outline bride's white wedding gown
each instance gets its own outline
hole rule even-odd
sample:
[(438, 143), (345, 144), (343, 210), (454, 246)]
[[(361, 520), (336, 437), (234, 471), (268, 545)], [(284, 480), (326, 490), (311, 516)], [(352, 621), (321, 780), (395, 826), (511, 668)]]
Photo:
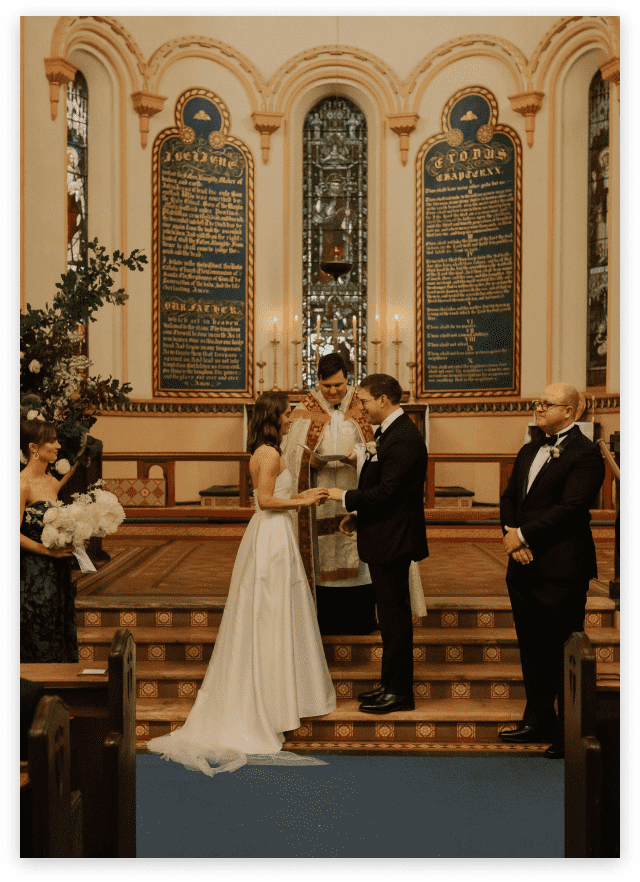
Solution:
[[(325, 715), (336, 708), (336, 698), (320, 638), (315, 607), (297, 545), (290, 512), (260, 510), (254, 490), (256, 510), (243, 536), (233, 569), (228, 597), (210, 664), (189, 716), (181, 729), (148, 741), (149, 750), (210, 775), (222, 771), (232, 771), (248, 762), (318, 763), (281, 751), (285, 731), (298, 729), (301, 717)], [(292, 476), (286, 468), (276, 479), (274, 497), (289, 498), (292, 492)]]

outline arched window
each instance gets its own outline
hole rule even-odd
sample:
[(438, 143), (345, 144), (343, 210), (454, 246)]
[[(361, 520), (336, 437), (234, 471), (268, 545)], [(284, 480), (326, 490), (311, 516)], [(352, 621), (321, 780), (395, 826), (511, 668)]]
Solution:
[[(343, 97), (331, 96), (320, 101), (306, 115), (303, 133), (303, 280), (302, 291), (304, 338), (302, 365), (304, 389), (316, 386), (318, 357), (336, 350), (342, 353), (350, 367), (349, 373), (353, 380), (355, 367), (360, 378), (366, 363), (367, 239), (367, 128), (365, 115), (353, 102)], [(353, 339), (354, 317), (357, 340)]]
[(67, 265), (69, 270), (87, 262), (87, 230), (88, 132), (88, 92), (86, 80), (81, 72), (77, 71), (74, 81), (67, 83)]
[(608, 264), (608, 206), (609, 172), (609, 83), (603, 80), (599, 70), (591, 81), (589, 92), (589, 169), (588, 228), (588, 313), (586, 386), (603, 386), (606, 382), (607, 348)]

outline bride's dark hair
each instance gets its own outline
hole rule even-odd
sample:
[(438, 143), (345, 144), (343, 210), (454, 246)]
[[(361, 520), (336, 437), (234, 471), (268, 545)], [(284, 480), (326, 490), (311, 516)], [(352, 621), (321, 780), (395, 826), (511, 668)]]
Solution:
[(287, 410), (289, 403), (286, 393), (270, 391), (260, 395), (256, 401), (248, 430), (247, 451), (253, 454), (258, 447), (262, 445), (272, 446), (281, 454), (280, 443), (280, 423), (282, 415)]

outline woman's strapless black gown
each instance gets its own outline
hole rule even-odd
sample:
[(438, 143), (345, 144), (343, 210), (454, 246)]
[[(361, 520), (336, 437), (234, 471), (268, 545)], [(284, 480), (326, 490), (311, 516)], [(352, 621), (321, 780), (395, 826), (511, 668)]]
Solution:
[[(75, 662), (79, 661), (75, 604), (75, 586), (71, 577), (71, 558), (57, 559), (29, 552), (20, 548), (20, 663), (56, 663)], [(19, 531), (29, 538), (39, 542), (43, 528), (42, 517), (49, 506), (48, 501), (38, 501), (27, 508)], [(29, 522), (26, 516), (28, 510), (38, 514), (37, 519)]]

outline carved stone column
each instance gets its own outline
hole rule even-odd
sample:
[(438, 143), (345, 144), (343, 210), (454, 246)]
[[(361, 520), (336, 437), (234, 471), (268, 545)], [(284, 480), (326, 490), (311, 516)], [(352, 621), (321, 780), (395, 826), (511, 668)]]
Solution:
[(406, 165), (408, 157), (409, 143), (409, 135), (415, 130), (417, 122), (419, 118), (418, 114), (404, 112), (387, 115), (387, 121), (391, 130), (395, 132), (399, 137), (400, 141), (400, 148), (402, 164)]
[(265, 165), (268, 161), (270, 146), (270, 140), (271, 134), (277, 130), (281, 125), (283, 116), (282, 112), (255, 111), (252, 115), (254, 126), (261, 136), (261, 145), (263, 162)]
[(140, 119), (140, 125), (141, 145), (143, 149), (147, 146), (149, 127), (149, 121), (150, 117), (163, 110), (166, 97), (161, 96), (146, 92), (141, 91), (132, 94), (131, 96), (134, 108), (138, 114)]
[(50, 98), (51, 117), (54, 121), (57, 117), (60, 92), (60, 86), (65, 86), (74, 80), (77, 70), (75, 66), (62, 57), (45, 58), (45, 73), (50, 85)]
[(617, 87), (617, 91), (618, 101), (620, 101), (620, 57), (615, 57), (602, 64), (599, 68), (603, 79), (606, 81), (615, 83)]
[(535, 118), (541, 107), (544, 96), (544, 92), (533, 91), (509, 96), (512, 110), (524, 116), (527, 144), (531, 148), (534, 142), (535, 122)]

